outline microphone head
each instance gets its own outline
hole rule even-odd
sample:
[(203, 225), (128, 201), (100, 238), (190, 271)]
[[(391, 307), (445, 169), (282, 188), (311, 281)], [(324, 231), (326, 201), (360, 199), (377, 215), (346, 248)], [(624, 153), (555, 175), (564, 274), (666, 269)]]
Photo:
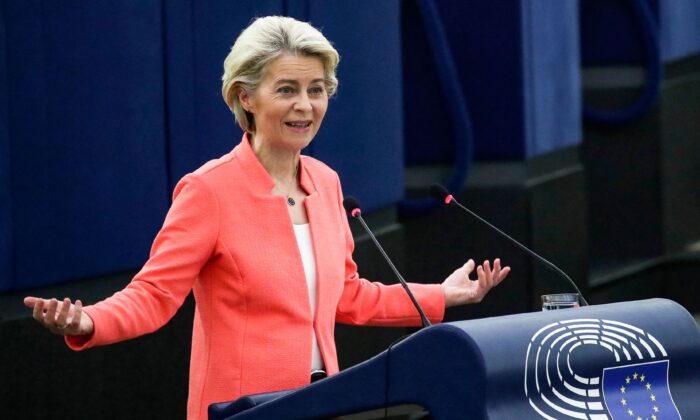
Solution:
[(352, 217), (356, 217), (361, 214), (360, 204), (357, 199), (351, 196), (347, 196), (343, 201), (343, 205), (346, 210)]
[(449, 192), (443, 185), (436, 183), (430, 186), (430, 192), (433, 197), (437, 200), (446, 203), (444, 204), (448, 204), (453, 201), (453, 196)]

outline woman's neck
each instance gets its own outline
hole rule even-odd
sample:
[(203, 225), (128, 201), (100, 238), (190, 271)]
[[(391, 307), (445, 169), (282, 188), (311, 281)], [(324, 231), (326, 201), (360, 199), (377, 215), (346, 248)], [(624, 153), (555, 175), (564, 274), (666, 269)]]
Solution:
[(271, 147), (259, 136), (253, 136), (249, 134), (252, 149), (260, 162), (276, 184), (283, 184), (288, 185), (296, 175), (299, 162), (300, 151), (293, 151)]

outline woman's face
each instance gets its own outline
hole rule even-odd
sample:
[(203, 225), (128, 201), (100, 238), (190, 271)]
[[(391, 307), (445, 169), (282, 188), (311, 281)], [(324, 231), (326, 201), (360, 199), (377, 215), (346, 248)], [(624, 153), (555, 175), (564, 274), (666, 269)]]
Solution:
[(252, 95), (242, 92), (239, 97), (244, 108), (254, 115), (256, 130), (255, 139), (268, 147), (280, 148), (298, 152), (310, 143), (318, 131), (328, 106), (328, 97), (324, 82), (324, 66), (319, 58), (285, 54), (272, 61), (267, 65), (264, 76), (258, 89)]

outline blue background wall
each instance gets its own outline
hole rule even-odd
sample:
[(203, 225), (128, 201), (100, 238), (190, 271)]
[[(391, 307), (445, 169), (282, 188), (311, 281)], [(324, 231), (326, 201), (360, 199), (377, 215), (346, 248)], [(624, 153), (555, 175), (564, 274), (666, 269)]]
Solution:
[[(340, 172), (346, 193), (358, 196), (368, 211), (394, 205), (404, 197), (404, 166), (453, 162), (455, 152), (445, 99), (436, 82), (436, 70), (416, 1), (395, 0), (350, 2), (311, 0), (136, 2), (73, 2), (0, 0), (0, 281), (0, 291), (27, 288), (136, 268), (146, 259), (151, 242), (167, 211), (173, 186), (182, 175), (234, 148), (242, 135), (220, 95), (221, 64), (236, 37), (255, 15), (284, 14), (304, 19), (323, 29), (341, 53), (340, 86), (320, 133), (306, 153), (322, 159)], [(635, 46), (635, 31), (629, 8), (633, 1), (574, 0), (546, 1), (531, 0), (492, 2), (445, 0), (436, 2), (463, 90), (459, 94), (469, 103), (473, 121), (475, 157), (481, 161), (524, 160), (581, 143), (580, 63), (637, 62), (641, 53)], [(651, 1), (665, 60), (675, 60), (700, 51), (699, 0)]]
[[(468, 105), (475, 136), (472, 140), (478, 162), (467, 183), (451, 191), (476, 211), (563, 268), (577, 283), (592, 304), (661, 296), (674, 299), (693, 312), (700, 313), (696, 290), (700, 271), (700, 252), (678, 253), (699, 240), (697, 199), (700, 94), (700, 0), (326, 0), (243, 0), (115, 1), (0, 0), (0, 341), (5, 345), (0, 354), (0, 418), (43, 418), (63, 412), (79, 418), (143, 418), (157, 411), (170, 419), (184, 417), (194, 301), (190, 297), (166, 327), (151, 335), (85, 352), (73, 352), (36, 323), (21, 302), (25, 294), (80, 298), (91, 304), (118, 290), (143, 263), (169, 205), (172, 188), (182, 175), (231, 150), (242, 136), (219, 93), (223, 60), (239, 33), (254, 17), (271, 14), (291, 15), (320, 27), (341, 52), (340, 87), (317, 138), (306, 152), (323, 160), (339, 171), (345, 191), (361, 199), (367, 212), (370, 225), (380, 225), (380, 239), (408, 280), (437, 282), (468, 256), (477, 259), (500, 257), (513, 268), (512, 275), (480, 304), (448, 309), (447, 320), (475, 318), (536, 310), (539, 295), (566, 287), (520, 251), (458, 211), (447, 208), (418, 216), (402, 214), (405, 177), (412, 195), (434, 180), (415, 177), (472, 155), (454, 146), (454, 131), (468, 119), (451, 120), (458, 98)], [(623, 125), (582, 124), (581, 66), (648, 64), (635, 7), (649, 5), (665, 73), (657, 105), (642, 110), (641, 117)], [(393, 343), (406, 329), (338, 327), (335, 336), (342, 368), (367, 359)], [(358, 237), (355, 257), (366, 277), (391, 282), (392, 273), (365, 237)], [(37, 392), (37, 377), (52, 385), (73, 377), (91, 385), (79, 393)], [(426, 33), (438, 29), (444, 31), (447, 48), (438, 55)], [(589, 251), (603, 241), (610, 250), (614, 265)], [(674, 238), (671, 253), (663, 249), (658, 232), (663, 226)], [(585, 93), (606, 96), (614, 106), (621, 90), (590, 91)], [(424, 18), (429, 5), (436, 5), (438, 21)], [(654, 252), (642, 253), (628, 243), (654, 246)], [(620, 256), (644, 257), (631, 263)]]
[[(165, 61), (166, 59), (168, 139), (171, 188), (185, 174), (195, 169), (207, 160), (224, 154), (237, 144), (242, 134), (221, 98), (220, 87), (223, 60), (241, 30), (249, 24), (252, 17), (276, 14), (288, 15), (307, 21), (322, 29), (341, 54), (341, 64), (338, 70), (340, 85), (337, 97), (333, 99), (319, 135), (305, 153), (323, 160), (340, 173), (347, 193), (357, 195), (369, 210), (395, 203), (403, 194), (402, 134), (399, 1), (374, 2), (365, 0), (365, 4), (338, 2), (329, 7), (327, 2), (317, 1), (209, 2), (167, 3), (165, 7), (166, 39)], [(381, 182), (371, 192), (362, 187), (380, 178)]]
[(0, 172), (0, 290), (24, 289), (140, 267), (169, 206), (171, 190), (181, 177), (207, 161), (229, 152), (240, 140), (242, 134), (220, 95), (222, 63), (236, 37), (254, 17), (273, 14), (296, 16), (324, 29), (341, 53), (340, 88), (318, 137), (306, 153), (324, 160), (341, 173), (346, 193), (358, 195), (368, 211), (396, 203), (403, 195), (403, 146), (402, 129), (399, 1), (367, 2), (364, 7), (340, 2), (331, 7), (320, 1), (211, 1), (123, 3), (101, 1), (78, 4), (35, 0), (26, 2), (2, 1), (2, 36), (0, 106), (2, 129)]
[[(482, 161), (523, 159), (580, 143), (581, 136), (577, 0), (551, 2), (534, 1), (505, 2), (468, 2), (448, 0), (437, 2), (439, 12), (444, 24), (463, 90), (449, 95), (462, 95), (469, 104), (474, 128), (474, 144), (475, 158)], [(452, 161), (454, 154), (454, 133), (446, 121), (446, 99), (436, 85), (437, 75), (431, 57), (421, 18), (413, 2), (407, 2), (404, 12), (404, 70), (407, 164), (443, 163)]]
[(164, 126), (164, 95), (162, 25), (160, 4), (146, 3), (9, 1), (2, 3), (6, 52), (3, 102), (9, 103), (3, 147), (10, 152), (3, 155), (5, 175), (9, 172), (10, 234), (3, 232), (4, 240), (11, 242), (12, 260), (2, 269), (5, 287), (22, 288), (47, 284), (62, 280), (118, 271), (141, 264), (147, 256), (149, 244), (168, 207)]
[[(643, 45), (640, 34), (642, 30), (636, 4), (637, 0), (610, 1), (606, 0), (580, 0), (581, 8), (581, 38), (583, 63), (588, 65), (605, 64), (628, 64), (639, 63), (644, 55)], [(647, 5), (657, 26), (656, 34), (660, 42), (662, 60), (667, 62), (680, 59), (700, 52), (700, 3), (696, 0), (641, 0)]]
[(12, 263), (12, 206), (10, 190), (10, 152), (8, 106), (7, 60), (6, 53), (6, 29), (4, 8), (0, 8), (0, 46), (4, 46), (0, 50), (0, 291), (11, 289), (13, 280)]
[(401, 75), (400, 0), (380, 1), (366, 0), (351, 2), (334, 2), (332, 8), (325, 0), (310, 0), (308, 4), (308, 20), (321, 28), (341, 54), (341, 62), (338, 72), (340, 83), (338, 97), (331, 101), (330, 109), (318, 136), (311, 146), (311, 154), (327, 163), (340, 173), (345, 193), (359, 198), (367, 210), (395, 204), (403, 197), (403, 125)]
[(659, 25), (662, 54), (664, 61), (671, 61), (680, 59), (700, 52), (700, 3), (696, 0), (677, 0), (673, 1), (659, 1)]
[(167, 83), (167, 134), (169, 173), (169, 186), (171, 190), (183, 175), (196, 169), (208, 160), (218, 157), (230, 151), (240, 140), (242, 132), (236, 124), (231, 113), (221, 97), (221, 76), (223, 72), (223, 61), (240, 32), (248, 25), (253, 17), (283, 13), (283, 1), (267, 1), (228, 2), (224, 1), (190, 1), (170, 2), (164, 3), (165, 29), (163, 36), (165, 43), (164, 55), (166, 64), (165, 71)]

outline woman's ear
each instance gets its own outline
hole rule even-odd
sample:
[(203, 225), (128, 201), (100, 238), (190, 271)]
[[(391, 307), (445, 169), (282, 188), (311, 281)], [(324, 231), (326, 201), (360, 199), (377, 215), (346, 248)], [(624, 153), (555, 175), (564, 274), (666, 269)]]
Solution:
[(252, 95), (249, 94), (246, 90), (242, 89), (238, 91), (238, 98), (241, 105), (246, 112), (252, 113), (253, 111), (253, 100)]

